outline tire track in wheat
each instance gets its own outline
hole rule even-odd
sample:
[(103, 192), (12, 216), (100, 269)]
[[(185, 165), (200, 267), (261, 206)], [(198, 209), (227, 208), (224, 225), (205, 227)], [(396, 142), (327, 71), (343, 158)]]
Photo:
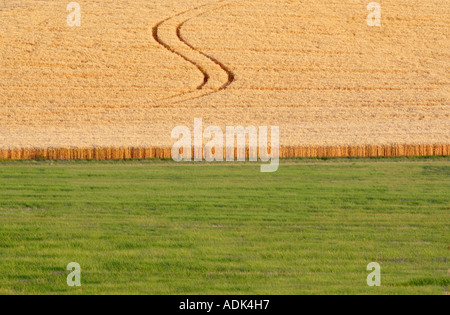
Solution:
[[(224, 64), (215, 58), (201, 51), (193, 46), (188, 42), (185, 40), (181, 33), (181, 30), (184, 25), (192, 19), (189, 19), (184, 22), (178, 26), (177, 31), (177, 35), (180, 39), (182, 41), (188, 46), (192, 49), (197, 51), (204, 56), (219, 66), (222, 70), (226, 72), (228, 76), (228, 80), (221, 86), (219, 90), (221, 90), (225, 89), (230, 85), (232, 84), (235, 79), (235, 74)], [(198, 16), (196, 17), (198, 17), (204, 14), (204, 13)]]
[(188, 42), (182, 35), (182, 29), (185, 24), (191, 20), (205, 14), (224, 7), (228, 5), (229, 0), (223, 0), (218, 2), (210, 3), (191, 9), (182, 12), (158, 22), (152, 29), (153, 38), (162, 46), (169, 51), (177, 55), (197, 68), (203, 76), (203, 82), (193, 90), (175, 95), (158, 101), (158, 105), (149, 107), (161, 107), (167, 105), (172, 105), (199, 98), (218, 92), (227, 88), (235, 79), (234, 73), (225, 65), (213, 57), (201, 51)]

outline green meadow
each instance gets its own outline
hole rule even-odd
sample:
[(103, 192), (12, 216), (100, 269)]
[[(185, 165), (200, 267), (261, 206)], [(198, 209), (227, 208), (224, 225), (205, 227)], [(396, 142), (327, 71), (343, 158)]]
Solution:
[[(450, 289), (450, 158), (432, 158), (428, 159), (367, 159), (283, 160), (277, 173), (259, 173), (259, 163), (178, 163), (167, 161), (50, 162), (42, 161), (0, 162), (0, 294), (440, 294), (447, 294)], [(69, 287), (65, 281), (69, 273), (65, 268), (71, 261), (81, 264), (81, 287)], [(365, 280), (370, 273), (366, 268), (371, 261), (381, 264), (381, 287), (369, 287)]]

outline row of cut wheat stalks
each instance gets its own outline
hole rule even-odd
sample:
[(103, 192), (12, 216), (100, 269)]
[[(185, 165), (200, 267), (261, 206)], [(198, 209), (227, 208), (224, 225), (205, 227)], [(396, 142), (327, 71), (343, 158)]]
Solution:
[[(0, 160), (18, 160), (37, 159), (60, 160), (109, 160), (132, 159), (148, 159), (152, 158), (161, 159), (171, 159), (171, 147), (92, 147), (85, 148), (69, 147), (67, 148), (20, 148), (0, 149)], [(393, 145), (365, 145), (343, 146), (282, 146), (279, 150), (279, 157), (284, 158), (307, 157), (397, 157), (420, 156), (448, 156), (450, 152), (450, 144), (416, 145), (411, 145), (395, 144)], [(244, 149), (240, 153), (235, 147), (233, 156), (232, 149), (228, 156), (229, 157), (235, 157), (244, 155)], [(247, 148), (245, 151), (245, 156), (248, 160), (251, 151)], [(228, 157), (227, 156), (226, 149), (224, 149), (224, 158)], [(194, 156), (194, 148), (192, 148), (192, 156)]]

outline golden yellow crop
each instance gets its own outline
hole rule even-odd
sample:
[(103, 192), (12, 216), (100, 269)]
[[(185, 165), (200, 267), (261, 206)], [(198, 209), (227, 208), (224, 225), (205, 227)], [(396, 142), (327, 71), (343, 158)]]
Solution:
[(92, 156), (97, 158), (165, 156), (172, 143), (171, 130), (178, 125), (191, 125), (195, 117), (201, 117), (206, 124), (220, 126), (280, 126), (281, 153), (285, 156), (345, 156), (412, 155), (447, 154), (450, 141), (450, 75), (450, 7), (440, 1), (382, 0), (382, 27), (369, 27), (366, 22), (368, 0), (294, 0), (222, 0), (184, 0), (145, 1), (137, 0), (81, 1), (81, 27), (68, 27), (66, 5), (71, 1), (0, 0), (0, 159), (21, 157), (84, 158)]

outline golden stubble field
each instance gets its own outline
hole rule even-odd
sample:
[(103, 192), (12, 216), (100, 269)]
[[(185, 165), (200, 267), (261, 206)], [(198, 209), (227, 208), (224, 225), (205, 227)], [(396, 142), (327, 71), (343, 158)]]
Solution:
[(79, 1), (82, 11), (82, 27), (68, 27), (66, 6), (70, 1), (0, 0), (0, 148), (73, 147), (169, 146), (175, 141), (169, 136), (176, 125), (192, 126), (194, 117), (202, 118), (205, 125), (279, 126), (281, 146), (303, 146), (414, 144), (450, 144), (450, 75), (450, 7), (439, 0), (418, 1), (404, 0), (382, 1), (382, 27), (369, 27), (366, 23), (368, 0), (324, 1), (277, 0), (217, 1), (213, 0), (111, 1)]

